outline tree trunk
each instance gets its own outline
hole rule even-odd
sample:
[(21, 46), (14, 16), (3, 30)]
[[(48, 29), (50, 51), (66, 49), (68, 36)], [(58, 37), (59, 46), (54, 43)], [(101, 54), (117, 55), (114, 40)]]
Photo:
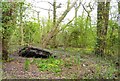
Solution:
[(43, 38), (42, 48), (45, 48), (50, 40), (53, 38), (56, 32), (57, 31), (59, 31), (57, 29), (59, 25), (66, 16), (69, 11), (73, 8), (77, 0), (75, 0), (71, 6), (67, 8), (58, 20), (51, 30), (46, 37)]
[(97, 15), (97, 41), (95, 50), (95, 54), (97, 54), (98, 56), (98, 54), (102, 56), (103, 55), (105, 54), (106, 43), (106, 39), (108, 24), (109, 14), (109, 10), (110, 2), (105, 2), (107, 3), (103, 2), (98, 2)]
[(20, 40), (22, 46), (24, 44), (24, 40), (23, 29), (23, 24), (22, 20), (23, 16), (22, 18), (23, 14), (22, 8), (23, 4), (23, 3), (20, 3), (20, 26), (21, 38), (21, 42)]
[(8, 57), (8, 36), (6, 36), (6, 31), (3, 31), (5, 32), (1, 34), (3, 34), (2, 41), (2, 60), (3, 60), (7, 61)]
[[(12, 2), (2, 2), (2, 10), (3, 8), (2, 15), (2, 60), (7, 61), (8, 57), (8, 52), (9, 44), (8, 46), (10, 38), (10, 37), (12, 33), (11, 31), (13, 31), (9, 29), (12, 27), (15, 27), (12, 25), (16, 22), (14, 22), (15, 20), (13, 19), (15, 19), (13, 15), (14, 7), (15, 9), (15, 4)], [(9, 6), (8, 10), (3, 10), (7, 7), (5, 6)]]
[(109, 16), (110, 3), (111, 2), (107, 2), (105, 6), (104, 12), (104, 16), (105, 22), (104, 21), (105, 27), (103, 29), (103, 33), (104, 37), (103, 35), (104, 42), (104, 46), (103, 51), (104, 49), (104, 54), (106, 54), (107, 50), (106, 52), (107, 43), (107, 39), (106, 39), (108, 28)]
[[(53, 5), (53, 28), (56, 23), (56, 8), (57, 10), (56, 5), (56, 0), (54, 0)], [(52, 40), (52, 47), (55, 48), (56, 46), (56, 36), (54, 36)], [(57, 27), (57, 29), (58, 29), (58, 28)]]
[(118, 12), (120, 15), (120, 0), (118, 3)]
[(56, 23), (56, 8), (57, 10), (56, 5), (56, 0), (54, 0), (53, 5), (53, 25), (57, 24)]
[[(118, 11), (119, 15), (118, 22), (119, 26), (118, 31), (118, 57), (120, 57), (120, 0), (118, 3)], [(119, 61), (120, 63), (120, 60)]]

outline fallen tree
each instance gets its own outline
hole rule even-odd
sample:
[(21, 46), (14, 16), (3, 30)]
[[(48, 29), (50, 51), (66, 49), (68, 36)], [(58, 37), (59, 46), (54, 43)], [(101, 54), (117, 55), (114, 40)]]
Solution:
[(70, 7), (70, 0), (68, 0), (67, 8), (59, 18), (53, 27), (49, 33), (48, 31), (48, 34), (43, 38), (42, 43), (42, 48), (46, 48), (46, 47), (49, 42), (56, 34), (57, 31), (58, 33), (58, 27), (62, 21), (66, 16), (68, 13), (74, 6), (78, 0), (75, 0), (71, 5)]
[[(27, 46), (23, 47), (23, 48), (19, 50), (18, 54), (20, 54), (18, 55), (24, 57), (28, 57), (41, 58), (47, 58), (51, 56), (52, 56), (52, 52), (51, 54), (49, 51), (38, 48), (36, 47)], [(55, 56), (54, 55), (54, 57), (55, 57)]]

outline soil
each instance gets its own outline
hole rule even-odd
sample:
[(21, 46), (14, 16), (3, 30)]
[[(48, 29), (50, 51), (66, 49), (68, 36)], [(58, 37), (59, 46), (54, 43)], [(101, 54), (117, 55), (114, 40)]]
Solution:
[[(98, 62), (94, 60), (94, 56), (92, 55), (85, 55), (81, 56), (81, 63), (79, 64), (73, 64), (73, 63), (71, 60), (72, 65), (69, 67), (62, 67), (62, 71), (58, 73), (51, 72), (47, 71), (39, 71), (39, 70), (35, 64), (30, 64), (29, 70), (27, 71), (25, 71), (24, 67), (24, 63), (26, 59), (25, 57), (21, 57), (17, 55), (19, 54), (15, 53), (13, 54), (9, 57), (14, 58), (13, 60), (9, 62), (3, 63), (3, 78), (6, 79), (77, 79), (75, 78), (79, 79), (83, 79), (86, 75), (94, 75), (96, 73), (95, 69), (96, 64), (98, 64)], [(60, 58), (64, 60), (65, 62), (70, 61), (70, 56), (65, 54), (60, 54), (59, 57)], [(103, 70), (104, 73), (104, 69), (105, 71), (108, 65), (103, 64), (102, 66), (103, 66), (102, 70)], [(32, 61), (34, 59), (32, 58), (26, 58), (29, 59)], [(35, 58), (38, 59), (40, 58)]]

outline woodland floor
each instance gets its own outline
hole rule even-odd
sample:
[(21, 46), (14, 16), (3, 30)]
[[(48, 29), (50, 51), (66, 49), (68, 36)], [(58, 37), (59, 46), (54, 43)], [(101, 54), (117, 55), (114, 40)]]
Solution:
[[(3, 78), (6, 79), (91, 79), (95, 78), (97, 79), (101, 78), (108, 79), (118, 79), (119, 74), (117, 70), (117, 68), (114, 64), (110, 64), (112, 63), (108, 61), (110, 60), (100, 60), (102, 59), (97, 57), (93, 54), (83, 54), (83, 51), (81, 54), (79, 51), (75, 52), (76, 51), (70, 52), (72, 51), (56, 50), (53, 51), (57, 56), (58, 57), (54, 59), (61, 59), (69, 65), (65, 67), (64, 64), (61, 68), (61, 71), (57, 73), (48, 71), (40, 71), (36, 65), (31, 63), (28, 70), (26, 71), (24, 68), (24, 63), (26, 59), (30, 59), (28, 60), (32, 61), (35, 59), (33, 58), (29, 58), (19, 57), (17, 53), (10, 55), (11, 61), (4, 63), (3, 64)], [(80, 55), (80, 63), (77, 63), (73, 62), (75, 58), (79, 57), (76, 55)], [(35, 58), (36, 59), (40, 60), (40, 58)]]

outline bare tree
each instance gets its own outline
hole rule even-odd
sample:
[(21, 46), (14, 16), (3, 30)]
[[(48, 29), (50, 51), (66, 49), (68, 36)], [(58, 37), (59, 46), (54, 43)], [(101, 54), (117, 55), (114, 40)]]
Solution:
[[(94, 2), (92, 6), (91, 2), (89, 2), (86, 9), (85, 4), (86, 3), (82, 4), (83, 8), (87, 14), (87, 20), (86, 20), (88, 24), (88, 21), (91, 21), (91, 16), (90, 15), (94, 8)], [(87, 10), (87, 8), (88, 8), (88, 9)]]
[(68, 2), (67, 6), (68, 4), (67, 8), (60, 17), (60, 19), (59, 17), (56, 23), (46, 37), (45, 36), (42, 43), (42, 47), (45, 48), (50, 40), (53, 38), (57, 30), (57, 28), (62, 21), (66, 16), (69, 11), (73, 8), (77, 1), (77, 0), (74, 1), (71, 5), (71, 7), (69, 1), (69, 0), (68, 1)]
[(79, 8), (81, 4), (81, 2), (80, 0), (78, 4), (76, 3), (74, 7), (75, 9), (75, 27), (76, 25), (77, 16), (78, 14), (77, 15)]

